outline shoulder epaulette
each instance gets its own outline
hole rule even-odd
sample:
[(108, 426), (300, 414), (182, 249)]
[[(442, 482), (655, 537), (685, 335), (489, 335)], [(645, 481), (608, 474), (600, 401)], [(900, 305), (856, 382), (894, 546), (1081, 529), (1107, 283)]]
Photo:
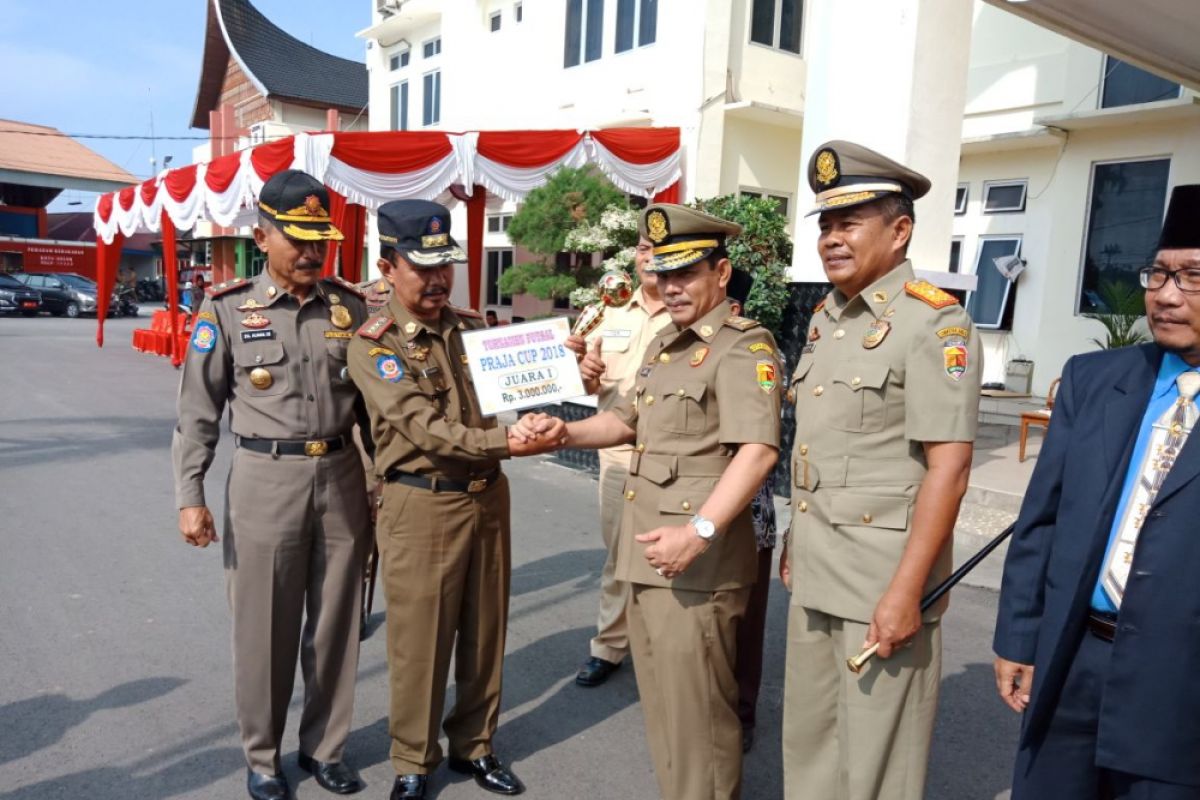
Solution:
[(350, 282), (339, 276), (334, 275), (324, 278), (326, 282), (331, 283), (347, 291), (361, 299), (366, 299), (363, 291), (355, 284)]
[(368, 319), (357, 331), (358, 335), (377, 342), (390, 326), (394, 324), (394, 320), (390, 317), (385, 315), (378, 315)]
[(936, 309), (941, 309), (960, 302), (954, 296), (923, 280), (915, 280), (904, 283), (906, 293), (922, 301)]
[(249, 280), (245, 278), (237, 278), (208, 287), (206, 291), (207, 295), (212, 298), (216, 298), (240, 288), (242, 288), (250, 284)]
[(483, 315), (473, 309), (467, 308), (461, 308), (454, 306), (450, 306), (451, 310), (457, 315), (461, 317), (475, 319), (483, 319)]
[(736, 315), (726, 318), (723, 322), (724, 325), (741, 331), (745, 331), (760, 325), (760, 323), (752, 319)]

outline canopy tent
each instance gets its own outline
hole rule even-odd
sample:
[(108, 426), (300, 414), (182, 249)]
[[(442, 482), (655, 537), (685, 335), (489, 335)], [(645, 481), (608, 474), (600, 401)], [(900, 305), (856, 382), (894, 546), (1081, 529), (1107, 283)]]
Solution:
[[(174, 252), (175, 231), (189, 229), (203, 219), (225, 227), (252, 222), (261, 186), (275, 173), (290, 168), (303, 170), (323, 181), (331, 191), (331, 216), (346, 238), (340, 245), (342, 278), (359, 281), (367, 211), (395, 199), (458, 199), (468, 205), (467, 249), (470, 297), (478, 297), (482, 274), (484, 205), (487, 193), (518, 202), (561, 167), (593, 164), (622, 191), (667, 203), (678, 201), (681, 172), (679, 128), (621, 128), (603, 130), (488, 131), (455, 133), (425, 131), (300, 134), (218, 158), (211, 162), (167, 170), (141, 183), (98, 197), (93, 222), (98, 235), (97, 279), (99, 283), (97, 344), (103, 346), (103, 325), (123, 238), (137, 231), (163, 232), (164, 252)], [(339, 246), (329, 247), (324, 274), (335, 273)], [(167, 269), (168, 297), (177, 297), (176, 271)], [(172, 361), (180, 364), (182, 353), (175, 352)], [(172, 333), (179, 328), (172, 311)]]

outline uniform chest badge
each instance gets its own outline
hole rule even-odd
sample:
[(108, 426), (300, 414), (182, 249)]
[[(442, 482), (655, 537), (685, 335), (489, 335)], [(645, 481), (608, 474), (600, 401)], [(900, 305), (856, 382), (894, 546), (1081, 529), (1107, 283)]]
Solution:
[(330, 311), (331, 315), (330, 320), (333, 325), (340, 329), (346, 330), (351, 326), (353, 321), (350, 313), (344, 305), (333, 305)]
[(691, 367), (699, 367), (705, 360), (710, 351), (710, 347), (700, 347), (692, 355), (689, 362)]
[(758, 383), (760, 387), (765, 393), (770, 394), (774, 391), (777, 385), (776, 374), (776, 367), (773, 361), (767, 360), (759, 360), (756, 364), (756, 374)]
[(206, 320), (201, 320), (195, 327), (192, 338), (191, 345), (194, 351), (199, 353), (206, 354), (215, 348), (217, 337), (217, 330), (214, 324)]
[(808, 342), (815, 342), (820, 340), (821, 336), (819, 328), (813, 327), (810, 332), (808, 338)]
[(236, 310), (243, 312), (251, 311), (262, 308), (267, 308), (266, 304), (261, 303), (253, 298), (249, 298), (246, 302), (238, 306)]
[(416, 332), (417, 328), (417, 324), (411, 321), (405, 324), (404, 328), (404, 332), (410, 335)]
[(863, 347), (867, 349), (873, 349), (879, 345), (886, 337), (891, 329), (891, 324), (885, 320), (876, 320), (868, 329), (862, 340)]
[(269, 370), (261, 367), (257, 367), (250, 371), (249, 378), (250, 382), (256, 389), (263, 390), (269, 388), (273, 383), (273, 378)]
[(270, 320), (256, 311), (241, 320), (241, 324), (246, 327), (252, 329), (261, 329), (270, 325)]
[(700, 333), (702, 337), (709, 338), (713, 335), (713, 329), (710, 325), (705, 325), (700, 328)]
[(426, 346), (422, 346), (418, 345), (414, 342), (408, 342), (405, 346), (409, 356), (415, 360), (421, 362), (425, 361), (428, 357), (430, 352), (430, 348)]
[(395, 354), (385, 354), (379, 355), (376, 361), (376, 370), (380, 378), (388, 382), (395, 383), (399, 382), (404, 376), (404, 371), (399, 359)]

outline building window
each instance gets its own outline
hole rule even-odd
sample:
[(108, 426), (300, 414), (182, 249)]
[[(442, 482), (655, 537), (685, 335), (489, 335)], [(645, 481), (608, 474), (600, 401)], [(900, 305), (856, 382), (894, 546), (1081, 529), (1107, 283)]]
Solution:
[(800, 52), (803, 6), (802, 0), (753, 0), (751, 19), (750, 41), (798, 54)]
[(790, 202), (790, 197), (783, 194), (768, 192), (758, 189), (744, 189), (740, 191), (740, 196), (745, 197), (759, 199), (764, 197), (776, 201), (776, 209), (781, 216), (787, 218)]
[(391, 119), (390, 130), (405, 131), (409, 129), (408, 117), (409, 89), (408, 81), (404, 81), (391, 86)]
[(615, 51), (619, 53), (654, 43), (656, 39), (657, 0), (617, 0), (616, 41)]
[(1018, 181), (1007, 181), (985, 182), (983, 189), (984, 200), (983, 205), (983, 213), (988, 214), (1025, 212), (1027, 180)]
[(977, 285), (975, 290), (967, 294), (966, 309), (979, 329), (999, 329), (1004, 325), (1013, 283), (1001, 273), (994, 263), (995, 259), (1019, 254), (1022, 241), (1021, 236), (1005, 236), (1001, 237), (988, 237), (981, 239), (975, 270)]
[(492, 215), (487, 217), (487, 233), (507, 233), (512, 219), (512, 214), (505, 214), (503, 215)]
[(390, 70), (395, 71), (408, 66), (410, 59), (410, 50), (406, 49), (391, 56), (389, 62), (389, 66)]
[(440, 102), (441, 88), (440, 71), (434, 71), (423, 75), (423, 107), (422, 122), (423, 126), (430, 126), (440, 124)]
[(1152, 262), (1155, 256), (1166, 198), (1170, 164), (1169, 158), (1141, 161), (1094, 164), (1083, 255), (1083, 271), (1078, 308), (1080, 312), (1105, 312), (1107, 308), (1103, 300), (1103, 288), (1108, 284), (1126, 283), (1140, 293), (1137, 271)]
[(1165, 79), (1111, 56), (1106, 56), (1104, 63), (1103, 88), (1101, 94), (1100, 108), (1108, 108), (1173, 99), (1180, 96), (1180, 84)]
[(953, 237), (951, 241), (949, 263), (948, 267), (950, 273), (959, 273), (961, 266), (962, 244), (962, 237)]
[(520, 1), (514, 4), (514, 18), (515, 22), (519, 24), (523, 21), (523, 5)]
[(423, 58), (430, 58), (441, 54), (442, 50), (442, 45), (440, 36), (427, 41), (423, 45)]
[(564, 61), (564, 67), (571, 67), (599, 59), (601, 54), (603, 26), (604, 0), (567, 0)]
[(498, 11), (491, 14), (489, 18), (490, 30), (492, 32), (496, 32), (501, 29), (502, 15), (500, 11)]
[(954, 214), (960, 216), (965, 214), (967, 210), (969, 187), (969, 183), (959, 183), (956, 190)]
[(486, 251), (487, 273), (487, 293), (486, 304), (492, 306), (512, 306), (512, 295), (504, 295), (500, 293), (499, 280), (505, 270), (512, 266), (514, 250), (510, 249), (490, 249)]
[(266, 254), (253, 245), (252, 241), (249, 246), (249, 255), (245, 277), (249, 278), (254, 277), (262, 273), (266, 265)]

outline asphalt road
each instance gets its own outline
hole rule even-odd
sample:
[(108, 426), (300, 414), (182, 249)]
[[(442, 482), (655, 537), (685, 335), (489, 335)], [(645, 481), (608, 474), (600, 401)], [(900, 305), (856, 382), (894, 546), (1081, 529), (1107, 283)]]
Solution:
[[(94, 346), (95, 320), (0, 318), (0, 673), (0, 800), (243, 798), (245, 774), (233, 717), (227, 614), (219, 548), (197, 551), (181, 543), (176, 528), (169, 452), (178, 376), (167, 361), (130, 350), (130, 330), (148, 319), (108, 321), (106, 348)], [(603, 555), (596, 527), (596, 482), (591, 476), (540, 459), (508, 465), (514, 493), (514, 568), (502, 719), (496, 749), (528, 784), (530, 798), (609, 800), (656, 797), (632, 669), (624, 668), (603, 688), (584, 690), (573, 685), (573, 673), (588, 651)], [(1006, 798), (1018, 721), (994, 696), (989, 645), (996, 595), (986, 589), (958, 589), (946, 622), (943, 690), (927, 796), (933, 800)], [(354, 725), (346, 756), (370, 784), (364, 797), (386, 798), (391, 782), (386, 725), (387, 693), (383, 630), (363, 643)], [(781, 714), (786, 596), (777, 581), (772, 589), (757, 745), (746, 761), (745, 798), (781, 798)], [(300, 800), (330, 797), (296, 766), (295, 715), (284, 740), (284, 765)], [(433, 796), (446, 800), (488, 797), (470, 781), (441, 769), (432, 780)], [(209, 497), (219, 507), (231, 442), (227, 435), (209, 479)], [(372, 625), (382, 621), (380, 597)]]

